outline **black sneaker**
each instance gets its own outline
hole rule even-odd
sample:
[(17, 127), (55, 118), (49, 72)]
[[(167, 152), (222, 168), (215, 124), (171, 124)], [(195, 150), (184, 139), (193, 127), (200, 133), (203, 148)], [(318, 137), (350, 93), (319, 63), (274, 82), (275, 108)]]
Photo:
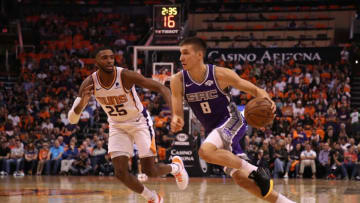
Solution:
[(261, 191), (262, 196), (265, 198), (272, 192), (273, 188), (273, 180), (272, 180), (269, 172), (268, 169), (263, 168), (261, 167), (257, 167), (259, 168), (255, 171), (252, 171), (248, 177), (248, 178), (253, 179), (260, 189)]

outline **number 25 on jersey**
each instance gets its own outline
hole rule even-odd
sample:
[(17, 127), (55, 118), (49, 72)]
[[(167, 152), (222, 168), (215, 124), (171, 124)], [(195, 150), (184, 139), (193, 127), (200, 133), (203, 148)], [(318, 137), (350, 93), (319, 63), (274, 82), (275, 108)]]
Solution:
[(125, 106), (122, 104), (118, 105), (113, 105), (115, 106), (111, 105), (105, 106), (108, 110), (109, 108), (108, 114), (111, 116), (120, 116), (127, 115), (127, 111), (125, 109), (121, 109), (121, 107)]

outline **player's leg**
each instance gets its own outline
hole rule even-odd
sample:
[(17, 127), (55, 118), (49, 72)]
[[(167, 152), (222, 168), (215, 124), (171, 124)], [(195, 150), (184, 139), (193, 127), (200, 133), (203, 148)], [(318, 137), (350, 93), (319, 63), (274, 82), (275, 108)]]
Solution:
[(124, 130), (110, 127), (109, 147), (108, 145), (110, 155), (113, 163), (115, 175), (122, 183), (130, 189), (137, 193), (141, 194), (146, 200), (155, 202), (157, 203), (162, 202), (162, 198), (155, 192), (150, 190), (145, 186), (133, 175), (128, 171), (129, 165), (129, 159), (133, 154), (133, 147), (134, 141), (131, 136), (128, 135)]
[[(144, 189), (143, 185), (137, 179), (137, 178), (132, 175), (128, 170), (128, 164), (129, 158), (130, 157), (122, 155), (124, 156), (119, 156), (112, 158), (112, 161), (114, 168), (115, 176), (122, 182), (130, 189), (140, 194)], [(111, 155), (112, 157), (118, 152), (112, 152)]]
[(142, 158), (140, 160), (142, 168), (142, 172), (146, 174), (147, 176), (152, 177), (157, 177), (168, 174), (172, 171), (172, 169), (171, 165), (167, 164), (160, 164), (162, 163), (155, 164), (155, 158), (153, 155), (152, 157), (148, 157)]
[[(231, 131), (229, 134), (225, 129), (216, 129), (212, 130), (200, 148), (199, 153), (200, 157), (206, 161), (211, 163), (224, 166), (228, 168), (242, 169), (246, 173), (249, 178), (254, 180), (260, 189), (264, 197), (268, 196), (271, 192), (273, 188), (273, 181), (270, 176), (267, 169), (259, 167), (259, 168), (251, 164), (235, 155), (243, 153), (240, 143), (245, 134), (246, 126), (242, 126), (236, 133), (235, 135), (231, 135)], [(227, 138), (230, 136), (230, 139)]]
[(246, 175), (246, 171), (245, 171), (241, 169), (234, 172), (233, 171), (232, 177), (233, 179), (238, 185), (257, 197), (269, 202), (276, 203), (290, 203), (294, 202), (290, 200), (274, 190), (272, 190), (270, 194), (265, 198), (262, 196), (261, 191), (257, 186), (255, 182), (247, 177)]
[(144, 109), (143, 116), (139, 121), (135, 123), (132, 133), (139, 152), (140, 161), (142, 166), (142, 171), (147, 175), (151, 177), (156, 177), (170, 173), (175, 176), (177, 184), (179, 189), (183, 190), (187, 187), (188, 183), (188, 176), (181, 158), (177, 156), (173, 157), (173, 163), (169, 164), (155, 164), (156, 149), (155, 138), (155, 134), (153, 128), (153, 124), (151, 118), (148, 113)]

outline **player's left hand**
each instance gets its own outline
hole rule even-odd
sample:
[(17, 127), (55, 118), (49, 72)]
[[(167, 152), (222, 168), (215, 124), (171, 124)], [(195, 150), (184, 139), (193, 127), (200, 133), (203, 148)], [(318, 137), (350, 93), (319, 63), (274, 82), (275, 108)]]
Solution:
[(173, 116), (170, 124), (171, 128), (171, 131), (174, 132), (174, 133), (179, 131), (182, 130), (182, 129), (184, 125), (184, 121), (181, 117), (174, 115)]

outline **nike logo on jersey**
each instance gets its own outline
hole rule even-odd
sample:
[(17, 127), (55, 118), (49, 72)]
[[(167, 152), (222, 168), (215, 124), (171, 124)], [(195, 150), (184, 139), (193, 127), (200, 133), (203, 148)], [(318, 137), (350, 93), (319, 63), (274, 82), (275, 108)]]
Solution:
[(210, 86), (214, 83), (213, 80), (209, 80), (205, 82), (205, 84), (206, 86)]
[(190, 87), (192, 84), (193, 83), (189, 84), (185, 84), (186, 87)]

